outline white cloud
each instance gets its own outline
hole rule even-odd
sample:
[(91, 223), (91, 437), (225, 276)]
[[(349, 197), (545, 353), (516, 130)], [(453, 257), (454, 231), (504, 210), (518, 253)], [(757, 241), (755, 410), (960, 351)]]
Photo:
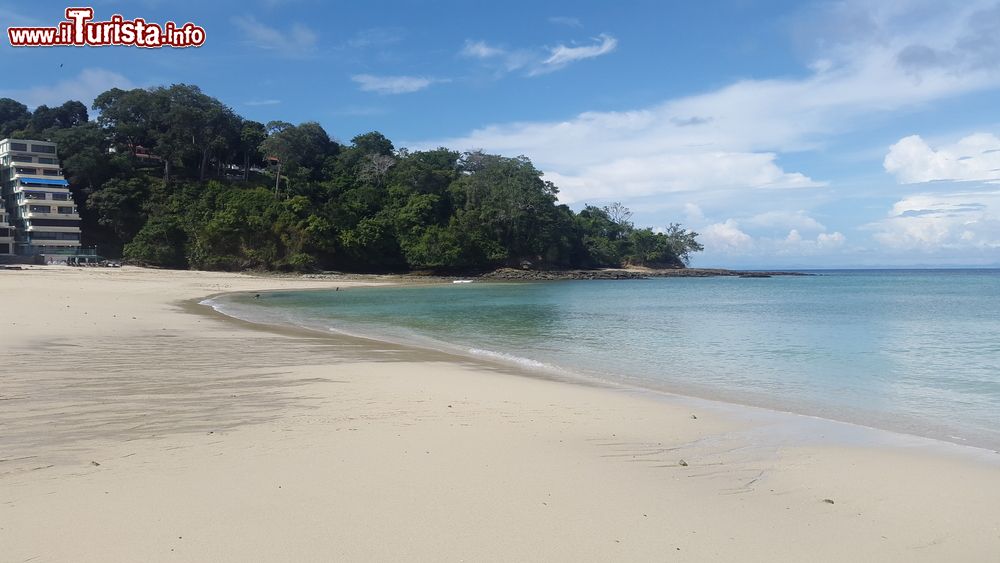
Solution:
[(749, 188), (795, 188), (814, 187), (820, 185), (802, 174), (785, 172), (774, 163), (775, 155), (770, 153), (710, 152), (681, 151), (674, 153), (650, 154), (622, 157), (612, 160), (585, 165), (573, 175), (550, 172), (545, 176), (563, 190), (559, 200), (565, 203), (597, 199), (630, 199), (653, 195), (714, 189), (719, 190)]
[(735, 251), (744, 251), (751, 246), (753, 242), (752, 237), (740, 229), (738, 224), (734, 219), (729, 219), (722, 223), (716, 223), (708, 226), (700, 231), (700, 240), (707, 249), (714, 251), (728, 252)]
[[(785, 170), (779, 155), (818, 149), (832, 136), (865, 127), (872, 117), (925, 105), (933, 101), (1000, 87), (1000, 65), (917, 65), (901, 62), (900, 53), (918, 42), (936, 49), (961, 44), (968, 54), (962, 60), (972, 60), (976, 42), (970, 42), (985, 3), (975, 1), (942, 5), (924, 3), (919, 11), (909, 1), (889, 5), (849, 0), (837, 6), (854, 14), (838, 27), (841, 36), (821, 35), (822, 47), (802, 77), (742, 80), (709, 92), (670, 99), (651, 106), (625, 111), (585, 112), (557, 121), (489, 124), (460, 137), (409, 143), (415, 148), (451, 146), (461, 149), (476, 148), (511, 156), (526, 154), (561, 188), (560, 200), (569, 202), (609, 197), (629, 203), (637, 198), (660, 196), (659, 203), (673, 202), (676, 206), (724, 196), (737, 208), (759, 199), (758, 189), (822, 187), (825, 183), (800, 170)], [(549, 58), (555, 65), (608, 50), (612, 42), (584, 47), (555, 48)], [(783, 197), (772, 192), (769, 196), (779, 204)]]
[(789, 255), (796, 256), (815, 255), (827, 253), (838, 250), (845, 245), (846, 237), (840, 232), (820, 233), (813, 237), (804, 236), (793, 228), (783, 240), (761, 239), (758, 243), (759, 249), (765, 255), (772, 253), (780, 255)]
[(540, 65), (533, 70), (531, 74), (540, 74), (560, 69), (574, 62), (597, 57), (607, 54), (615, 50), (618, 44), (617, 39), (607, 34), (602, 34), (598, 37), (599, 43), (583, 46), (574, 46), (558, 45), (550, 49), (550, 54)]
[(956, 143), (935, 149), (930, 146), (918, 135), (905, 137), (893, 145), (884, 159), (885, 170), (894, 175), (900, 183), (917, 183), (937, 181), (978, 181), (993, 182), (1000, 181), (1000, 138), (990, 133), (977, 133), (961, 139)]
[(131, 89), (137, 86), (121, 74), (109, 70), (98, 68), (89, 68), (83, 70), (76, 76), (62, 80), (50, 85), (45, 85), (22, 89), (0, 90), (0, 97), (9, 97), (19, 101), (32, 108), (42, 105), (60, 105), (69, 100), (79, 100), (89, 107), (96, 96), (112, 88)]
[(964, 191), (953, 193), (928, 193), (908, 196), (896, 202), (885, 219), (867, 226), (869, 230), (874, 231), (873, 238), (888, 249), (927, 252), (935, 252), (959, 249), (972, 250), (991, 250), (996, 260), (996, 251), (1000, 249), (1000, 191)]
[(820, 231), (825, 231), (826, 227), (809, 215), (803, 210), (793, 212), (776, 210), (773, 210), (755, 215), (743, 221), (745, 224), (756, 227), (771, 227), (790, 228), (796, 231), (805, 231), (809, 232)]
[(366, 74), (352, 76), (352, 80), (357, 83), (362, 91), (375, 92), (381, 94), (400, 94), (416, 92), (427, 88), (435, 82), (441, 82), (441, 80), (425, 77), (403, 76), (378, 76)]
[(701, 207), (694, 203), (688, 202), (683, 207), (685, 216), (688, 222), (694, 224), (703, 222), (705, 216)]
[(836, 251), (845, 245), (846, 237), (840, 232), (821, 232), (814, 236), (804, 236), (799, 229), (791, 228), (786, 234), (774, 236), (755, 236), (746, 230), (747, 221), (730, 218), (722, 222), (714, 223), (700, 229), (694, 229), (701, 234), (699, 239), (705, 247), (707, 253), (722, 256), (759, 257), (770, 259), (776, 256), (811, 256)]
[(617, 39), (607, 34), (601, 34), (597, 39), (598, 43), (592, 45), (576, 46), (559, 45), (542, 49), (512, 49), (490, 44), (485, 41), (467, 39), (459, 53), (460, 56), (478, 59), (494, 69), (498, 76), (515, 71), (523, 71), (526, 76), (537, 76), (550, 73), (564, 68), (575, 62), (600, 56), (612, 52), (617, 46)]
[(842, 246), (847, 238), (840, 232), (834, 232), (832, 233), (820, 233), (817, 237), (817, 244), (821, 247)]
[(304, 56), (314, 52), (318, 41), (318, 35), (309, 28), (301, 24), (295, 23), (288, 30), (283, 30), (263, 24), (251, 16), (238, 16), (231, 19), (245, 37), (246, 43), (264, 50), (273, 51), (285, 56), (294, 57)]
[(506, 51), (501, 48), (489, 45), (484, 41), (480, 41), (466, 40), (465, 44), (460, 54), (466, 57), (485, 59), (497, 57), (505, 55)]

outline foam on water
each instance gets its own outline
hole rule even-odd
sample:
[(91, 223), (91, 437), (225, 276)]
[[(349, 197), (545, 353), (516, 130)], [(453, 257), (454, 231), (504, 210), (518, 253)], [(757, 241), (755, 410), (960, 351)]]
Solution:
[(542, 362), (511, 354), (476, 348), (468, 348), (468, 353), (474, 356), (483, 357), (510, 363), (523, 367), (531, 369), (552, 369), (552, 367)]

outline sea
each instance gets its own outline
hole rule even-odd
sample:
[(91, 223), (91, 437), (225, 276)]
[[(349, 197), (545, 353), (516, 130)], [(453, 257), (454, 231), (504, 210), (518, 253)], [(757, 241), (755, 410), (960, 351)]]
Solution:
[(815, 271), (806, 276), (682, 278), (640, 280), (430, 284), (308, 291), (221, 295), (208, 303), (223, 313), (256, 322), (281, 323), (411, 345), (510, 364), (527, 371), (773, 409), (991, 449), (1000, 449), (1000, 270), (871, 270)]

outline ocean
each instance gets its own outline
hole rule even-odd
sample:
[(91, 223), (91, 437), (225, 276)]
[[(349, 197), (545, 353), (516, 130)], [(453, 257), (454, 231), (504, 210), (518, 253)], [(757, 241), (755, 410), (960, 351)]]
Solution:
[(244, 294), (216, 298), (210, 303), (224, 313), (252, 321), (284, 323), (393, 341), (515, 364), (526, 369), (803, 414), (993, 449), (1000, 449), (1000, 270), (856, 270), (815, 272), (812, 276), (760, 278), (665, 278), (646, 280), (443, 284), (265, 293), (259, 300)]

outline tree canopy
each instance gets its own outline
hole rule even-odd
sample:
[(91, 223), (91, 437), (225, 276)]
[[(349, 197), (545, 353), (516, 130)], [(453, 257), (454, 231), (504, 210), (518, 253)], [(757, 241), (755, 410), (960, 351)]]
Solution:
[(90, 121), (86, 106), (73, 100), (58, 107), (39, 106), (32, 111), (13, 99), (0, 99), (0, 132), (3, 136), (48, 139), (58, 142), (61, 161), (84, 222), (84, 243), (97, 245), (100, 253), (149, 265), (174, 268), (387, 271), (413, 270), (470, 271), (506, 266), (546, 268), (643, 266), (682, 267), (693, 253), (702, 249), (694, 233), (673, 224), (663, 231), (634, 227), (629, 210), (620, 204), (588, 206), (577, 212), (558, 202), (558, 190), (526, 156), (507, 157), (475, 151), (462, 153), (445, 148), (410, 152), (374, 130), (354, 137), (347, 145), (332, 139), (319, 123), (254, 122), (192, 85), (177, 84), (146, 89), (110, 89), (94, 99), (97, 121)]

